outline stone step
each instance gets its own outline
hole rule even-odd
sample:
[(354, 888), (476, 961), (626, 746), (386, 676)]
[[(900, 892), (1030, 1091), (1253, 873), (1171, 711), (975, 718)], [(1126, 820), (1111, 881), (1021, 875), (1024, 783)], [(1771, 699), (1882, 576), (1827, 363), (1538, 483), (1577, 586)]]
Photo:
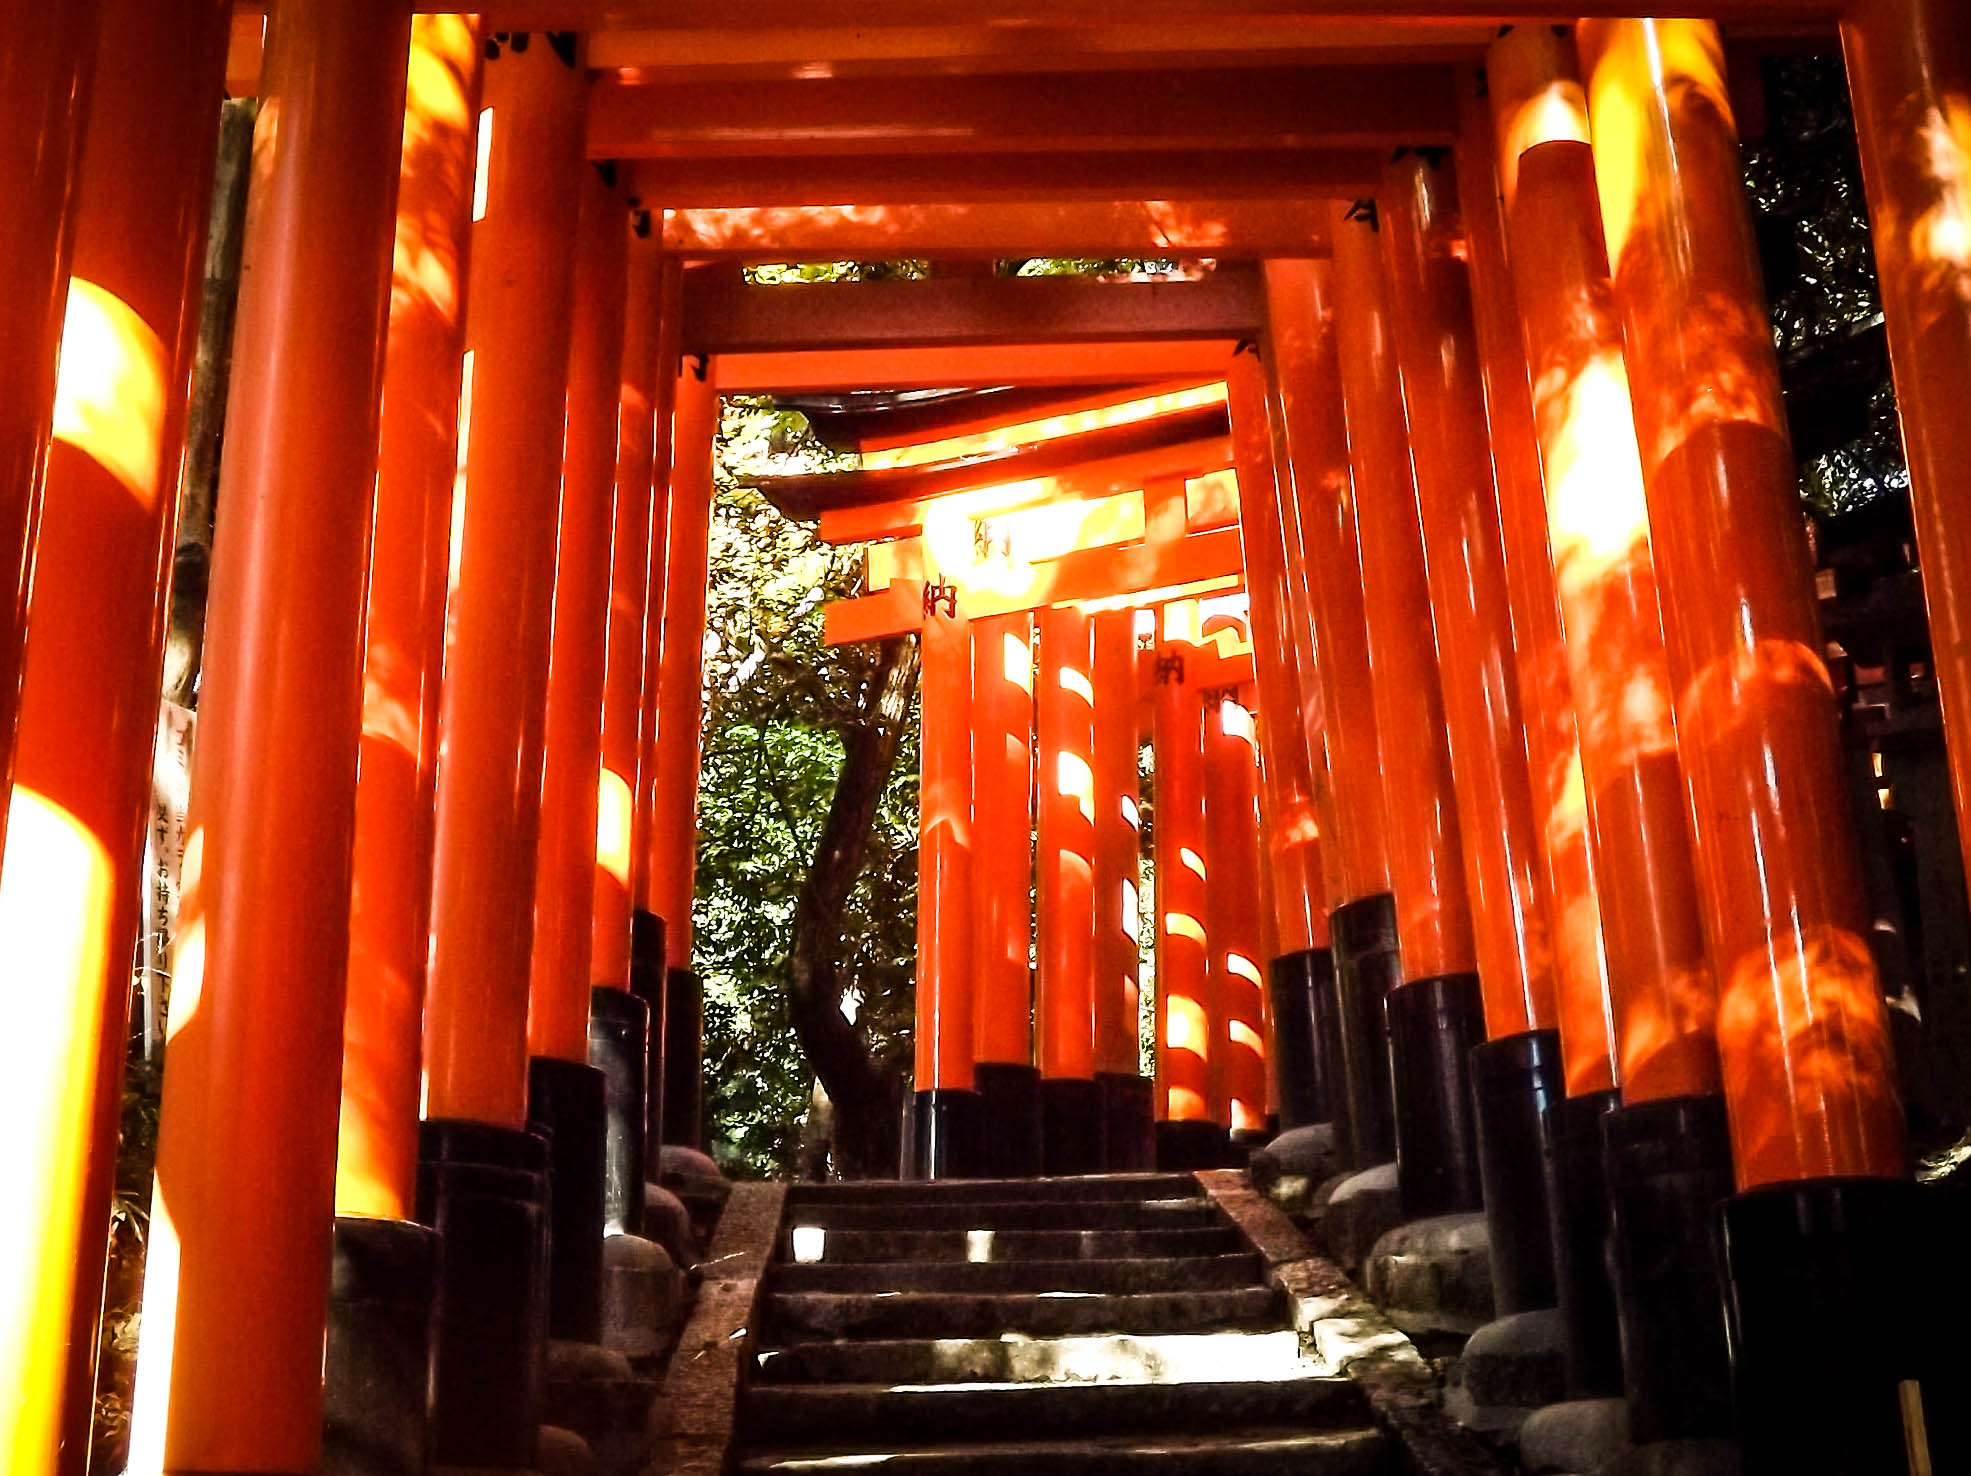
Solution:
[(1234, 1226), (1222, 1224), (1159, 1230), (836, 1230), (810, 1226), (798, 1240), (791, 1232), (782, 1238), (781, 1259), (805, 1263), (988, 1262), (1214, 1255), (1238, 1251), (1243, 1244)]
[(764, 1340), (770, 1342), (796, 1338), (926, 1339), (998, 1337), (1006, 1333), (1039, 1337), (1090, 1334), (1157, 1334), (1239, 1329), (1277, 1330), (1284, 1318), (1279, 1292), (1264, 1285), (1232, 1289), (1102, 1295), (1080, 1293), (1032, 1294), (875, 1293), (786, 1292), (770, 1299)]
[(1092, 1202), (1200, 1197), (1201, 1189), (1195, 1177), (1187, 1173), (1104, 1175), (1011, 1180), (965, 1179), (920, 1182), (873, 1181), (789, 1187), (787, 1202), (790, 1207), (814, 1203), (903, 1205), (999, 1202), (1003, 1201)]
[(773, 1294), (809, 1292), (1082, 1292), (1102, 1294), (1230, 1288), (1259, 1282), (1262, 1267), (1258, 1255), (1246, 1252), (1186, 1258), (838, 1264), (779, 1264), (770, 1272), (769, 1289)]
[(1225, 1332), (1137, 1336), (1124, 1334), (1038, 1338), (1000, 1338), (815, 1342), (761, 1351), (753, 1377), (760, 1383), (802, 1382), (899, 1384), (1062, 1381), (1081, 1382), (1118, 1379), (1227, 1380), (1296, 1378), (1309, 1370), (1296, 1332), (1283, 1330), (1268, 1332)]
[(754, 1384), (742, 1395), (742, 1418), (752, 1430), (772, 1431), (776, 1441), (885, 1439), (910, 1440), (992, 1439), (1017, 1429), (1025, 1439), (1171, 1431), (1220, 1430), (1241, 1424), (1265, 1423), (1329, 1429), (1367, 1422), (1367, 1404), (1356, 1384), (1344, 1377), (1306, 1375), (1283, 1380), (1181, 1382), (985, 1383), (898, 1387), (882, 1384)]
[(823, 1228), (888, 1231), (906, 1224), (913, 1230), (955, 1229), (960, 1230), (1150, 1230), (1219, 1225), (1224, 1221), (1210, 1201), (1199, 1198), (1083, 1202), (1012, 1199), (974, 1204), (960, 1203), (924, 1204), (904, 1207), (878, 1203), (835, 1203), (816, 1201), (788, 1207), (784, 1224), (790, 1229), (817, 1225)]
[(1314, 1433), (1288, 1428), (1264, 1428), (1222, 1433), (1153, 1438), (1132, 1435), (1038, 1443), (991, 1443), (933, 1446), (899, 1450), (887, 1444), (782, 1453), (763, 1451), (742, 1457), (737, 1469), (755, 1476), (824, 1476), (831, 1472), (863, 1472), (872, 1467), (919, 1476), (1133, 1476), (1365, 1476), (1388, 1476), (1396, 1468), (1382, 1434), (1369, 1428)]

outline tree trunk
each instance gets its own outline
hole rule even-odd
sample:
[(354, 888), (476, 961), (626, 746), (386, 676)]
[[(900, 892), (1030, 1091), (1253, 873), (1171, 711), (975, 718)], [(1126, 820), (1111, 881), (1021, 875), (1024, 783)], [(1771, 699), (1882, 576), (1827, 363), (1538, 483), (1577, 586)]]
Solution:
[(877, 1064), (861, 1032), (842, 1014), (842, 998), (851, 981), (840, 970), (842, 912), (864, 866), (869, 833), (895, 761), (918, 675), (919, 659), (915, 640), (895, 637), (883, 643), (861, 720), (845, 734), (845, 761), (796, 908), (788, 990), (790, 1014), (804, 1053), (835, 1109), (836, 1171), (845, 1177), (894, 1177), (899, 1154), (900, 1074)]

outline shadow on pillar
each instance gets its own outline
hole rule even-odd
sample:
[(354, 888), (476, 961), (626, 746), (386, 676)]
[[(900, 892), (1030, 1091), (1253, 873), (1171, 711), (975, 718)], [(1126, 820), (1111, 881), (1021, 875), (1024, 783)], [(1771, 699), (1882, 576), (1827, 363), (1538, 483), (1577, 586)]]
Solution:
[(324, 1366), (323, 1476), (425, 1476), (428, 1462), (428, 1414), (434, 1304), (439, 1262), (439, 1235), (425, 1225), (395, 1220), (338, 1217), (334, 1223), (330, 1300)]
[(1476, 974), (1453, 974), (1411, 981), (1394, 987), (1385, 998), (1394, 1107), (1399, 1206), (1406, 1220), (1483, 1208), (1469, 1053), (1484, 1039), (1482, 1002)]
[[(1910, 1267), (1925, 1267), (1940, 1283), (1949, 1281), (1963, 1241), (1939, 1233), (1945, 1223), (1934, 1198), (1913, 1182), (1877, 1179), (1827, 1179), (1748, 1190), (1723, 1203), (1720, 1214), (1736, 1410), (1746, 1476), (1813, 1471), (1833, 1476), (1905, 1471), (1961, 1472), (1971, 1468), (1961, 1412), (1967, 1360), (1950, 1345), (1962, 1336), (1962, 1293), (1950, 1287), (1936, 1297), (1912, 1294)], [(1919, 1447), (1927, 1447), (1928, 1465), (1914, 1458)]]
[(1150, 1078), (1132, 1074), (1098, 1073), (1096, 1080), (1101, 1099), (1103, 1172), (1113, 1173), (1148, 1172), (1156, 1168), (1156, 1146), (1154, 1112), (1154, 1084)]
[(1715, 1213), (1733, 1189), (1729, 1135), (1722, 1096), (1679, 1097), (1621, 1106), (1602, 1118), (1610, 1226), (1610, 1259), (1620, 1326), (1631, 1439), (1639, 1444), (1666, 1439), (1729, 1435), (1733, 1430), (1722, 1283), (1714, 1239)]
[(1069, 1176), (1095, 1174), (1103, 1172), (1103, 1106), (1100, 1086), (1092, 1079), (1042, 1078), (1039, 1084), (1043, 1134), (1043, 1173), (1048, 1176)]
[(532, 1468), (537, 1458), (547, 1336), (549, 1144), (536, 1133), (465, 1120), (433, 1120), (421, 1124), (417, 1216), (440, 1235), (432, 1352), (430, 1450), (432, 1466)]
[(980, 1174), (990, 1178), (1024, 1178), (1040, 1176), (1043, 1167), (1042, 1128), (1038, 1070), (1032, 1066), (1003, 1063), (980, 1063), (975, 1066), (975, 1085), (979, 1099), (980, 1129)]
[(983, 1158), (983, 1127), (981, 1098), (976, 1091), (964, 1089), (935, 1089), (915, 1093), (914, 1177), (926, 1180), (980, 1177)]
[(1278, 956), (1268, 964), (1268, 983), (1279, 1098), (1276, 1132), (1330, 1122), (1335, 1112), (1334, 1097), (1340, 1074), (1341, 1044), (1333, 955), (1327, 949), (1312, 949)]
[(1563, 1095), (1565, 1084), (1558, 1031), (1543, 1029), (1513, 1034), (1475, 1046), (1469, 1058), (1475, 1104), (1479, 1166), (1487, 1222), (1494, 1302), (1498, 1315), (1556, 1307), (1558, 1300), (1550, 1166), (1553, 1160), (1552, 1111)]
[(1548, 1136), (1553, 1148), (1549, 1195), (1553, 1221), (1557, 1299), (1566, 1330), (1567, 1391), (1575, 1398), (1620, 1396), (1624, 1389), (1622, 1358), (1614, 1288), (1609, 1272), (1609, 1198), (1603, 1160), (1603, 1119), (1621, 1106), (1618, 1091), (1609, 1090), (1556, 1101), (1548, 1109)]
[(600, 1342), (606, 1150), (606, 1076), (591, 1065), (536, 1056), (528, 1062), (528, 1127), (548, 1139), (550, 1154), (549, 1189), (549, 1333), (552, 1338), (581, 1342)]
[(666, 977), (661, 1084), (663, 1096), (662, 1143), (705, 1151), (702, 1114), (703, 981), (693, 970), (670, 969)]
[(632, 913), (630, 978), (631, 994), (644, 1003), (648, 1012), (644, 1100), (645, 1108), (643, 1177), (651, 1182), (659, 1181), (664, 1107), (663, 1053), (665, 1046), (666, 967), (667, 931), (664, 919), (640, 908)]
[(601, 1070), (605, 1080), (605, 1136), (603, 1194), (603, 1234), (641, 1234), (643, 1218), (645, 1147), (650, 1012), (646, 1003), (632, 994), (613, 987), (592, 988), (587, 1057), (591, 1066)]
[(1363, 1169), (1391, 1161), (1396, 1147), (1385, 997), (1399, 979), (1398, 937), (1393, 896), (1384, 892), (1345, 903), (1330, 915), (1341, 1075), (1334, 1113), (1353, 1168)]

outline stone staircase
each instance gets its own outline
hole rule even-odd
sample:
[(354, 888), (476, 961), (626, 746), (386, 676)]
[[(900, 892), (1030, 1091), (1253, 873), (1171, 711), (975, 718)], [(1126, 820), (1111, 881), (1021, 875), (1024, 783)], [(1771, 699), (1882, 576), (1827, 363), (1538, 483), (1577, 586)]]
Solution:
[(1358, 1386), (1309, 1362), (1259, 1256), (1189, 1174), (1069, 1179), (818, 1186), (790, 1190), (740, 1396), (738, 1469), (754, 1473), (822, 1472), (876, 1466), (908, 1473), (1299, 1473), (1303, 1476), (1369, 1476), (1398, 1468)]

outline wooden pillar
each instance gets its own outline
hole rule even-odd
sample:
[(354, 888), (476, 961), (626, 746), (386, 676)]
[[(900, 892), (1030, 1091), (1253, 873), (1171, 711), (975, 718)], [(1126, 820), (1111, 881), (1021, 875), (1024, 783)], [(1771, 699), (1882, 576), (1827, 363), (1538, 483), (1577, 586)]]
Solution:
[(131, 1469), (304, 1474), (315, 1469), (321, 1438), (323, 1332), (328, 1279), (355, 783), (361, 719), (362, 622), (410, 16), (395, 0), (284, 9), (268, 38), (255, 188), (249, 203), (215, 553), (162, 1112)]
[(210, 100), (224, 68), (226, 8), (209, 2), (180, 15), (134, 0), (118, 0), (104, 17), (94, 63), (98, 87), (80, 165), (64, 344), (36, 558), (39, 575), (22, 675), (6, 862), (0, 874), (0, 934), (11, 962), (13, 1016), (0, 1056), (17, 1124), (0, 1156), (7, 1181), (20, 1186), (0, 1274), (0, 1374), (13, 1392), (0, 1432), (0, 1461), (10, 1470), (80, 1473), (87, 1462), (104, 1272), (104, 1238), (118, 1139), (119, 1095), (137, 911), (124, 903), (138, 894), (162, 649), (165, 568), (172, 537), (214, 145)]
[(972, 625), (972, 907), (975, 1086), (980, 1098), (981, 1171), (993, 1177), (1025, 1177), (1041, 1172), (1041, 1133), (1031, 1014), (1032, 990), (1034, 791), (1033, 616), (1024, 612), (981, 620)]
[(1266, 1077), (1259, 879), (1256, 736), (1248, 696), (1235, 687), (1201, 693), (1205, 728), (1206, 930), (1210, 945), (1211, 993), (1216, 1006), (1212, 1038), (1214, 1119), (1224, 1122), (1236, 1142), (1264, 1141), (1266, 1122)]
[(1154, 900), (1156, 915), (1156, 1103), (1158, 1166), (1166, 1169), (1216, 1165), (1221, 1159), (1224, 1127), (1211, 1119), (1212, 1011), (1205, 892), (1204, 722), (1198, 691), (1186, 682), (1188, 664), (1195, 661), (1201, 633), (1196, 601), (1178, 601), (1159, 607), (1155, 670), (1154, 747)]
[(1925, 0), (1858, 0), (1847, 7), (1841, 34), (1853, 100), (1921, 563), (1950, 762), (1961, 846), (1971, 854), (1971, 672), (1971, 511), (1966, 510), (1964, 468), (1971, 463), (1971, 425), (1963, 411), (1971, 377), (1971, 121), (1971, 13), (1956, 5)]
[(916, 1024), (917, 1157), (920, 1175), (931, 1179), (968, 1176), (978, 1172), (979, 1122), (974, 1084), (973, 918), (971, 829), (972, 799), (971, 767), (972, 691), (971, 633), (954, 584), (927, 586), (921, 642), (921, 747)]
[(701, 1105), (702, 998), (699, 977), (690, 969), (692, 904), (695, 888), (696, 810), (703, 723), (703, 652), (706, 630), (714, 460), (720, 402), (709, 364), (699, 358), (686, 364), (675, 380), (674, 464), (666, 510), (663, 618), (655, 736), (651, 752), (654, 768), (648, 892), (653, 912), (664, 920), (668, 960), (663, 1044), (664, 1142), (698, 1148), (702, 1134)]
[(1051, 1174), (1099, 1172), (1101, 1156), (1099, 1101), (1095, 1081), (1095, 1008), (1093, 999), (1095, 958), (1093, 708), (1090, 617), (1075, 608), (1050, 608), (1038, 618), (1037, 712), (1037, 861), (1038, 972), (1036, 1002), (1045, 1171)]
[(363, 732), (357, 783), (336, 1191), (337, 1215), (407, 1220), (413, 1215), (421, 1077), (422, 1011), (428, 946), (439, 715), (451, 515), (458, 460), (464, 308), (482, 58), (478, 25), (472, 18), (428, 16), (414, 20), (380, 418), (380, 447), (365, 629)]
[(475, 224), (466, 334), (472, 360), (464, 480), (443, 698), (425, 1053), (426, 1117), (469, 1119), (518, 1130), (526, 1120), (527, 1014), (568, 349), (573, 303), (573, 230), (579, 199), (584, 76), (543, 38), (523, 51), (508, 43), (486, 66), (485, 99), (491, 114), (484, 216)]
[(582, 171), (567, 382), (567, 410), (554, 590), (528, 1025), (530, 1054), (586, 1063), (594, 922), (603, 707), (611, 581), (610, 564), (623, 358), (628, 235), (627, 207), (619, 191), (592, 169)]
[(1099, 612), (1092, 617), (1092, 756), (1094, 815), (1093, 854), (1093, 1066), (1102, 1101), (1104, 1169), (1113, 1172), (1148, 1169), (1154, 1166), (1153, 1116), (1150, 1083), (1140, 1075), (1139, 1038), (1141, 856), (1138, 771), (1140, 744), (1136, 609), (1124, 608)]

